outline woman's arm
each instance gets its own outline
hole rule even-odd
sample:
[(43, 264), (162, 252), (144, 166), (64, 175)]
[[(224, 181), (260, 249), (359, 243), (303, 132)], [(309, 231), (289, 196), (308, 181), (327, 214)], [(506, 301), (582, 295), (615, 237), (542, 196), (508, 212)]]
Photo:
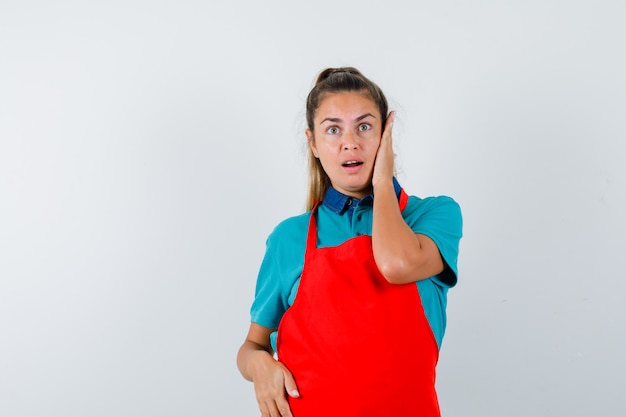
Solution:
[(258, 405), (263, 417), (277, 416), (292, 417), (286, 397), (286, 393), (293, 397), (299, 396), (295, 382), (289, 370), (281, 363), (274, 359), (270, 341), (270, 334), (275, 330), (258, 325), (252, 322), (248, 334), (237, 355), (237, 365), (244, 378), (253, 382)]
[(390, 283), (401, 284), (418, 281), (438, 274), (443, 271), (444, 265), (440, 252), (435, 243), (427, 236), (420, 234), (415, 234), (403, 219), (393, 185), (393, 174), (394, 158), (391, 134), (395, 112), (392, 112), (387, 119), (375, 163), (372, 181), (374, 196), (372, 236), (372, 244), (375, 261), (382, 274)]

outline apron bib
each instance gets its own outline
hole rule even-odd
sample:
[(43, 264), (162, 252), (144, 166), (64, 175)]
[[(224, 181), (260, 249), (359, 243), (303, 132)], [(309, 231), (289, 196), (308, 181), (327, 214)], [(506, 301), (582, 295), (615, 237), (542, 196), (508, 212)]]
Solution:
[[(277, 344), (278, 358), (293, 373), (300, 394), (299, 398), (288, 398), (294, 417), (317, 417), (321, 416), (362, 417), (399, 416), (406, 417), (436, 417), (440, 415), (435, 388), (435, 368), (438, 357), (438, 347), (424, 312), (416, 284), (394, 285), (387, 282), (375, 264), (370, 236), (357, 236), (336, 247), (317, 248), (316, 206), (311, 212), (303, 270), (294, 303), (284, 315), (279, 326)], [(402, 190), (399, 207), (404, 210), (408, 197)]]

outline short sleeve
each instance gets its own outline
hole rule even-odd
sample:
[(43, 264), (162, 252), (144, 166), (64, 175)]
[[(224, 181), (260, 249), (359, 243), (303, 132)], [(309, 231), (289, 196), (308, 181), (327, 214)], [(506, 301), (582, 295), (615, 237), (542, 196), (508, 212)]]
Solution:
[(444, 271), (433, 279), (448, 287), (453, 287), (457, 282), (458, 273), (457, 264), (460, 240), (462, 236), (462, 217), (460, 207), (454, 199), (446, 196), (430, 197), (423, 199), (411, 196), (403, 213), (405, 220), (415, 233), (424, 234), (435, 242), (447, 267)]
[(266, 242), (266, 250), (265, 255), (260, 267), (256, 285), (255, 296), (251, 309), (251, 321), (265, 327), (272, 328), (277, 328), (280, 320), (286, 309), (285, 303), (283, 299), (280, 283), (280, 270), (277, 265), (273, 242), (270, 235)]
[(277, 226), (266, 241), (266, 251), (258, 273), (254, 300), (250, 310), (251, 316), (251, 321), (267, 328), (277, 328), (289, 305), (289, 299), (297, 285), (302, 271), (306, 241), (306, 232), (308, 224), (308, 216), (298, 216), (286, 220)]

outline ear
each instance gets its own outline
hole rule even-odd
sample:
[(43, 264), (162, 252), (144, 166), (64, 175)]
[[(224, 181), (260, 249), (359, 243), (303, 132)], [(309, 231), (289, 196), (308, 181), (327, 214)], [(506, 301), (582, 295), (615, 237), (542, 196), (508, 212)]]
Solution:
[(316, 158), (320, 158), (317, 151), (314, 137), (314, 133), (309, 129), (307, 129), (305, 133), (306, 133), (307, 139), (308, 144), (313, 154)]

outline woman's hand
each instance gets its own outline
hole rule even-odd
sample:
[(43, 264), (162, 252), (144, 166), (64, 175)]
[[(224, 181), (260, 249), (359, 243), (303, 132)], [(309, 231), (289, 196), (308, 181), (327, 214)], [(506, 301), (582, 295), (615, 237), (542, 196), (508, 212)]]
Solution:
[(270, 335), (275, 329), (266, 328), (255, 323), (251, 323), (248, 334), (238, 353), (237, 364), (240, 371), (245, 378), (253, 382), (257, 400), (262, 417), (293, 417), (289, 407), (286, 394), (296, 399), (299, 395), (293, 376), (284, 364), (274, 359), (270, 341)]
[(394, 160), (395, 156), (393, 152), (392, 135), (392, 130), (396, 112), (392, 111), (387, 118), (385, 124), (378, 150), (374, 166), (372, 178), (372, 185), (375, 189), (377, 184), (391, 183), (394, 173)]
[(391, 112), (386, 122), (376, 158), (372, 180), (372, 184), (374, 191), (374, 202), (372, 230), (372, 247), (376, 264), (383, 276), (392, 284), (404, 284), (428, 278), (441, 273), (444, 267), (443, 260), (437, 246), (431, 238), (422, 234), (416, 234), (406, 223), (399, 208), (398, 199), (393, 185), (394, 157), (392, 145), (392, 128), (395, 117), (395, 112)]
[(256, 360), (251, 373), (257, 400), (262, 417), (293, 417), (285, 394), (295, 398), (299, 396), (293, 376), (285, 366), (268, 355), (266, 355)]

